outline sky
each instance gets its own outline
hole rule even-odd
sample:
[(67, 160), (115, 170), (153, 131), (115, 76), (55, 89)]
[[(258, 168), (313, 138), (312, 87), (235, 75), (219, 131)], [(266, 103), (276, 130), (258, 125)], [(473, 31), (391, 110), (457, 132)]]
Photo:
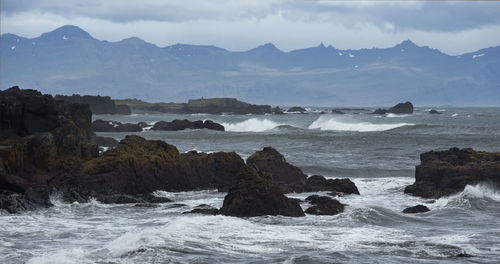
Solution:
[(253, 0), (97, 0), (1, 0), (0, 29), (1, 33), (11, 33), (31, 38), (68, 24), (79, 26), (96, 38), (102, 40), (115, 41), (134, 36), (161, 47), (179, 43), (188, 44), (213, 45), (235, 51), (249, 50), (265, 43), (272, 43), (284, 51), (316, 46), (321, 43), (341, 49), (382, 48), (393, 46), (408, 38), (420, 46), (431, 46), (451, 55), (475, 51), (487, 47), (500, 45), (500, 1), (353, 1), (319, 0)]

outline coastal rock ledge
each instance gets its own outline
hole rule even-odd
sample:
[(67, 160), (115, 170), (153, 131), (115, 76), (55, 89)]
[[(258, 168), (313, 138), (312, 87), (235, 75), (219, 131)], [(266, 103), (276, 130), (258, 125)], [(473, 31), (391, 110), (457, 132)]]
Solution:
[(480, 151), (476, 151), (470, 148), (459, 149), (457, 148), (452, 148), (445, 151), (431, 151), (420, 155), (421, 164), (416, 166), (415, 177), (415, 183), (406, 187), (404, 192), (417, 196), (428, 198), (437, 198), (463, 191), (466, 185), (471, 184), (476, 184), (482, 182), (491, 184), (500, 188), (500, 152), (493, 153)]

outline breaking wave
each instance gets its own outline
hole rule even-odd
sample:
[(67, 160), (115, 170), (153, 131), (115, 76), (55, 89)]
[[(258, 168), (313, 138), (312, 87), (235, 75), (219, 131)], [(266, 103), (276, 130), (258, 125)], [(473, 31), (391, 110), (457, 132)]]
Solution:
[(308, 129), (330, 130), (337, 131), (350, 131), (363, 132), (384, 131), (394, 129), (399, 127), (408, 126), (412, 126), (415, 124), (407, 123), (381, 124), (377, 124), (366, 122), (350, 123), (352, 122), (344, 122), (328, 116), (321, 116), (310, 125)]
[(225, 128), (226, 131), (239, 132), (261, 132), (271, 130), (274, 128), (285, 124), (278, 123), (270, 120), (268, 119), (262, 119), (253, 118), (237, 123), (222, 123), (222, 124)]

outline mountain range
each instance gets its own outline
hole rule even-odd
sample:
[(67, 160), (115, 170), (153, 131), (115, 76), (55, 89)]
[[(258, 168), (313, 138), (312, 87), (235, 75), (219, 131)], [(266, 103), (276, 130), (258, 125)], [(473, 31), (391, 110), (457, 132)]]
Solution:
[(500, 46), (485, 48), (475, 52), (452, 56), (426, 46), (419, 46), (408, 40), (390, 48), (378, 48), (354, 50), (342, 50), (321, 44), (315, 47), (283, 52), (270, 43), (262, 45), (250, 50), (236, 52), (213, 46), (190, 45), (180, 44), (164, 47), (159, 47), (135, 37), (113, 42), (98, 40), (79, 27), (67, 25), (35, 38), (27, 38), (8, 33), (0, 35), (0, 90), (17, 84), (22, 88), (37, 89), (50, 94), (75, 94), (107, 95), (113, 98), (136, 98), (149, 101), (185, 101), (190, 98), (211, 97), (233, 97), (254, 103), (265, 103), (281, 105), (391, 105), (400, 101), (411, 101), (417, 105), (483, 105), (500, 106)]

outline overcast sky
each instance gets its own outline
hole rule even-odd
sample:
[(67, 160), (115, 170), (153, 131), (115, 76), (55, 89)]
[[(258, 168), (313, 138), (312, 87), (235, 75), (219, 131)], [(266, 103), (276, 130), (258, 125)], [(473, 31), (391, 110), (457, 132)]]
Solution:
[(410, 39), (419, 45), (426, 45), (454, 55), (473, 51), (487, 47), (500, 45), (500, 2), (492, 1), (483, 2), (423, 1), (378, 1), (284, 0), (224, 0), (99, 0), (1, 0), (1, 33), (12, 33), (27, 37), (36, 37), (43, 33), (66, 24), (78, 25), (97, 39), (115, 41), (134, 36), (138, 37), (162, 47), (178, 43), (214, 45), (235, 51), (251, 49), (261, 44), (271, 42), (284, 51), (301, 48), (316, 46), (320, 43), (342, 49), (353, 49), (379, 47), (390, 47), (406, 39)]

